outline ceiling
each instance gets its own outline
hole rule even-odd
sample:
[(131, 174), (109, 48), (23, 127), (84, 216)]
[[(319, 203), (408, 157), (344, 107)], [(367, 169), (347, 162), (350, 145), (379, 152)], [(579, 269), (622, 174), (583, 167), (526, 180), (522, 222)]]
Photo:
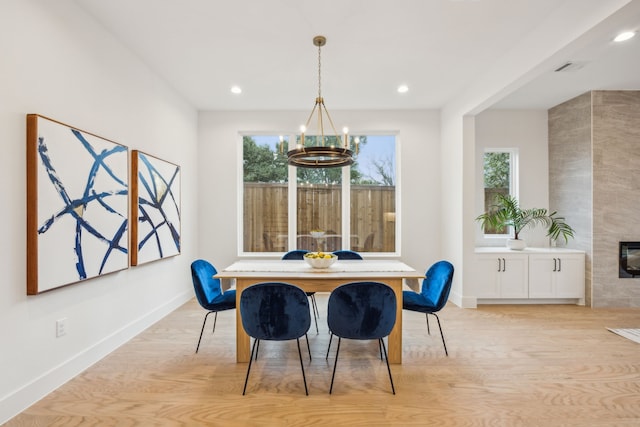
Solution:
[[(199, 110), (288, 110), (311, 109), (318, 91), (318, 51), (312, 42), (313, 36), (325, 35), (328, 43), (322, 49), (322, 94), (329, 109), (422, 109), (441, 108), (473, 85), (477, 78), (523, 46), (562, 10), (577, 7), (576, 16), (602, 4), (601, 0), (221, 0), (74, 0), (86, 11)], [(584, 34), (572, 34), (571, 21), (562, 26), (566, 31), (556, 37), (568, 40), (561, 49), (549, 53), (545, 60), (522, 75), (513, 91), (494, 104), (493, 108), (548, 108), (589, 90), (600, 89), (640, 90), (640, 36), (616, 46), (610, 41), (618, 30), (640, 30), (640, 0), (631, 0), (624, 13), (618, 13)], [(568, 61), (577, 62), (579, 69), (560, 73), (552, 71)], [(396, 90), (399, 84), (408, 84), (409, 92), (400, 95)], [(232, 85), (239, 85), (243, 91), (239, 96), (229, 92)], [(621, 5), (628, 0), (606, 0)]]

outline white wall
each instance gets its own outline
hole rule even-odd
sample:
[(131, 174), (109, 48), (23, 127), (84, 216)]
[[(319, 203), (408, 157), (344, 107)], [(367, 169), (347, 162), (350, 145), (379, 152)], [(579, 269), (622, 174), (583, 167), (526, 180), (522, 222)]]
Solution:
[[(483, 160), (484, 150), (488, 148), (517, 148), (519, 161), (518, 163), (519, 201), (521, 208), (549, 208), (548, 173), (548, 147), (547, 110), (486, 110), (476, 116), (475, 125), (475, 216), (479, 215), (484, 212), (483, 167)], [(527, 228), (522, 232), (521, 236), (530, 247), (549, 247), (549, 240), (546, 236), (546, 229), (539, 227)], [(475, 223), (476, 246), (505, 246), (505, 238), (485, 238), (479, 223)]]
[[(70, 0), (1, 0), (0, 10), (0, 139), (3, 152), (0, 158), (0, 180), (3, 184), (0, 223), (4, 224), (0, 260), (0, 325), (0, 420), (1, 424), (102, 357), (192, 296), (189, 263), (195, 256), (197, 244), (197, 197), (196, 181), (197, 113)], [(26, 261), (25, 130), (27, 113), (38, 113), (181, 165), (182, 169), (182, 255), (76, 284), (35, 296), (26, 296)], [(55, 321), (61, 318), (68, 318), (68, 335), (55, 338)]]
[[(401, 219), (401, 258), (416, 269), (423, 270), (442, 257), (440, 245), (441, 238), (440, 221), (441, 176), (439, 134), (439, 114), (434, 111), (331, 111), (333, 121), (341, 127), (345, 123), (353, 134), (372, 132), (397, 132), (401, 153), (398, 161)], [(296, 132), (298, 125), (308, 117), (308, 111), (290, 111), (286, 112), (201, 112), (199, 118), (199, 179), (201, 190), (199, 209), (201, 238), (199, 252), (220, 268), (232, 262), (238, 254), (237, 232), (239, 215), (237, 194), (241, 186), (241, 173), (240, 164), (242, 145), (240, 132), (267, 132), (287, 134)]]

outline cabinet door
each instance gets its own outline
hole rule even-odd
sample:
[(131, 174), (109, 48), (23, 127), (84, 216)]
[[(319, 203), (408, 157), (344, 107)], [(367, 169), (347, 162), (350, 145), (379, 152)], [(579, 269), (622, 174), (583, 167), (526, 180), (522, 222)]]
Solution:
[(490, 255), (479, 255), (477, 258), (477, 269), (474, 277), (475, 287), (475, 296), (478, 298), (500, 298), (499, 275), (502, 269), (502, 260), (496, 255), (492, 254)]
[(528, 255), (506, 255), (501, 258), (503, 258), (503, 265), (502, 272), (499, 274), (500, 278), (500, 296), (503, 298), (528, 298)]
[(562, 298), (584, 298), (585, 290), (585, 266), (584, 255), (580, 254), (578, 255), (566, 255), (558, 258), (559, 262), (558, 270), (555, 275), (556, 279), (555, 284), (556, 292), (556, 296)]
[(584, 298), (584, 254), (540, 254), (530, 256), (529, 287), (529, 298)]
[(552, 255), (530, 255), (529, 260), (529, 298), (550, 298), (555, 297), (554, 280), (557, 272), (558, 264), (557, 257)]

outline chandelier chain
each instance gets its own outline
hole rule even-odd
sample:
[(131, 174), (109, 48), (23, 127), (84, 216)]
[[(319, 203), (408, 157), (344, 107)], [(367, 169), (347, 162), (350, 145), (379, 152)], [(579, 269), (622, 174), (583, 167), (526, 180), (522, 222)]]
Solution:
[(321, 98), (321, 45), (318, 45), (318, 98)]

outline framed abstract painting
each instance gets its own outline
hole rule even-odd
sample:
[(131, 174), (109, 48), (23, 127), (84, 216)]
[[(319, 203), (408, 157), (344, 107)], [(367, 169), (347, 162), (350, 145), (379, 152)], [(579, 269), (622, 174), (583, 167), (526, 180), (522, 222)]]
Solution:
[(131, 265), (135, 266), (145, 263), (177, 255), (181, 253), (181, 183), (180, 166), (174, 164), (137, 150), (133, 150), (131, 164)]
[(128, 147), (37, 114), (27, 114), (27, 295), (33, 295), (99, 276), (129, 268), (128, 210)]

